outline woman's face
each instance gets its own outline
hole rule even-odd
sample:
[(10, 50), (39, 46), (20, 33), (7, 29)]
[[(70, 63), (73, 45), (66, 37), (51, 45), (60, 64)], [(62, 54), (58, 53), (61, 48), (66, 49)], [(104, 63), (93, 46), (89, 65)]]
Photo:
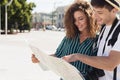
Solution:
[(87, 18), (85, 14), (81, 11), (78, 11), (74, 12), (74, 14), (75, 24), (79, 30), (79, 31), (83, 32), (81, 31), (87, 30)]

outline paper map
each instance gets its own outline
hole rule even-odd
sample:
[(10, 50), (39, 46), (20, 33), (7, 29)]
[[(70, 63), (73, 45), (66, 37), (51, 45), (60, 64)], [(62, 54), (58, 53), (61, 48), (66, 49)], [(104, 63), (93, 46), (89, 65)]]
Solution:
[(30, 47), (33, 52), (37, 58), (39, 61), (40, 59), (40, 66), (43, 68), (41, 69), (48, 70), (48, 69), (54, 72), (59, 76), (63, 78), (63, 80), (84, 80), (84, 79), (77, 69), (73, 66), (67, 62), (60, 58), (55, 58), (57, 57), (50, 56), (43, 52), (39, 49), (36, 47), (32, 45), (30, 45)]

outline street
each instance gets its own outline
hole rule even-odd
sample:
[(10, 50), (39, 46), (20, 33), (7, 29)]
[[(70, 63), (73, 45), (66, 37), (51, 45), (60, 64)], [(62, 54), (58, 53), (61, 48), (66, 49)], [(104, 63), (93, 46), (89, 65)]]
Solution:
[(64, 36), (65, 34), (65, 32), (49, 31), (32, 31), (29, 33), (21, 33), (10, 35), (0, 35), (0, 80), (59, 80), (59, 76), (58, 76), (51, 71), (44, 71), (40, 68), (38, 64), (35, 64), (31, 62), (31, 56), (32, 52), (30, 48), (29, 49), (29, 44), (35, 45), (37, 47), (49, 55), (54, 53), (57, 47)]

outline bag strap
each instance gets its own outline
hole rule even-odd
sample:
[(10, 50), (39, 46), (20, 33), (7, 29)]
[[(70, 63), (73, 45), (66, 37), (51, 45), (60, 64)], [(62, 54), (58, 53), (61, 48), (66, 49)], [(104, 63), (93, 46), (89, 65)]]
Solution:
[(101, 36), (100, 37), (100, 42), (103, 36), (103, 34), (105, 30), (105, 25), (102, 25), (100, 32), (101, 33), (102, 32)]
[(113, 80), (118, 80), (116, 79), (117, 77), (117, 66), (114, 70), (113, 76)]
[[(106, 26), (105, 28), (105, 25), (102, 25), (100, 31), (98, 38), (99, 36), (99, 40), (97, 46), (99, 49), (99, 45), (101, 40), (103, 36), (103, 34), (105, 30)], [(101, 35), (100, 36), (100, 34), (101, 34)]]
[(120, 23), (115, 30), (112, 36), (112, 39), (116, 38), (115, 41), (110, 45), (114, 46), (114, 45), (117, 40), (118, 36), (120, 32)]

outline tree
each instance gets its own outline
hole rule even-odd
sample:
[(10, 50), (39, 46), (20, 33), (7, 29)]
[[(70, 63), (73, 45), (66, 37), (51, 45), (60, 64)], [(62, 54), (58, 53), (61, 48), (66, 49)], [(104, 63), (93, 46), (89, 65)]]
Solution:
[[(31, 12), (34, 7), (35, 7), (37, 6), (33, 3), (27, 3), (26, 0), (13, 0), (12, 4), (9, 6), (8, 7), (8, 29), (10, 30), (14, 29), (18, 29), (19, 28), (21, 30), (23, 30), (27, 28), (25, 27), (29, 27), (26, 29), (29, 29), (30, 31), (30, 25), (32, 16)], [(2, 6), (2, 23), (5, 23), (5, 14), (4, 16), (5, 12), (5, 4), (10, 0), (4, 0), (0, 2), (0, 3)], [(2, 28), (4, 31), (5, 27), (5, 24), (2, 24)]]

